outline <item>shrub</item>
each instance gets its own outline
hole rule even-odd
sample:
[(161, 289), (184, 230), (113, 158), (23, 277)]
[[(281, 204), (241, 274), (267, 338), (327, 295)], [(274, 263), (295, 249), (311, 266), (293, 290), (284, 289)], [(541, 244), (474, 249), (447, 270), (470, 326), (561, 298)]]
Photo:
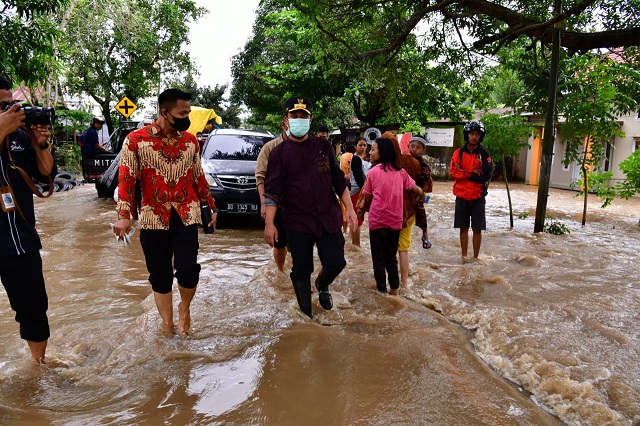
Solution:
[(563, 223), (555, 219), (551, 219), (551, 220), (545, 223), (543, 230), (544, 232), (555, 235), (562, 235), (571, 233), (570, 229)]

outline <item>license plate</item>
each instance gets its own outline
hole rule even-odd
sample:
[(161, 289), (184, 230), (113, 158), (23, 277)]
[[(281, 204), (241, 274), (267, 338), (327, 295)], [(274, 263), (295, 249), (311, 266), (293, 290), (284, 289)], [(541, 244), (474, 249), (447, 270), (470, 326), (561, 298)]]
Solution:
[(246, 213), (250, 214), (254, 213), (258, 213), (258, 205), (256, 204), (233, 203), (227, 203), (227, 213)]

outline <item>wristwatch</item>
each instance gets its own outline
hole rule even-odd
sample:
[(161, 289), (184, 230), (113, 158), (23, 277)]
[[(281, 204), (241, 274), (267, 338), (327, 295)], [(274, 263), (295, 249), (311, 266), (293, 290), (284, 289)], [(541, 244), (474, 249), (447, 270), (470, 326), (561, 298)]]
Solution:
[(43, 145), (39, 145), (40, 150), (44, 150), (49, 148), (50, 146), (49, 142), (45, 142), (45, 144)]

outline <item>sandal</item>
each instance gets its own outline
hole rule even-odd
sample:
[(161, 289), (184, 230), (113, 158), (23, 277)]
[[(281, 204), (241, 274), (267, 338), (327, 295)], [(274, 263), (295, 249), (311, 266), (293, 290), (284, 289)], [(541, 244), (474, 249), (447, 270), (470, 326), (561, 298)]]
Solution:
[(422, 243), (423, 250), (424, 249), (429, 249), (432, 247), (432, 243), (430, 242), (429, 238), (427, 238), (421, 237)]

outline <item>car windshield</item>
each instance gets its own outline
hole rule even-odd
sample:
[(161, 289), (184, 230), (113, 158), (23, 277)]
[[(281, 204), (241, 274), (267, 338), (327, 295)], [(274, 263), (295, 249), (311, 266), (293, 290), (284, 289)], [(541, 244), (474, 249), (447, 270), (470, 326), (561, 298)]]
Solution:
[(256, 161), (263, 144), (272, 139), (272, 137), (268, 136), (240, 135), (212, 135), (207, 143), (203, 156), (204, 159), (213, 160), (237, 160)]

